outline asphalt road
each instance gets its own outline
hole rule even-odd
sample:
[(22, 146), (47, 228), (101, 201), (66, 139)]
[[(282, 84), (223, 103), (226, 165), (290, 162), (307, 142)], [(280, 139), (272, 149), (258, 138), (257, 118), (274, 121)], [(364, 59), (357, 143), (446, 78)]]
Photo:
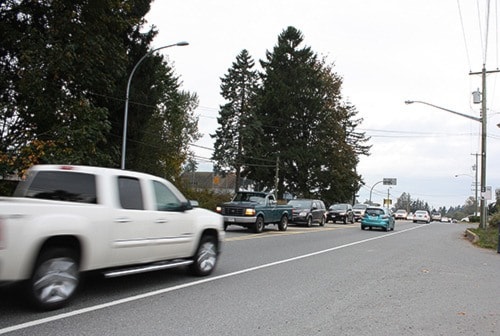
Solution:
[(307, 335), (500, 335), (500, 256), (495, 251), (479, 249), (463, 238), (464, 225), (435, 223), (429, 225), (397, 222), (395, 232), (361, 231), (358, 225), (328, 225), (324, 228), (289, 227), (287, 232), (279, 232), (271, 226), (261, 235), (253, 234), (243, 229), (230, 227), (218, 267), (210, 278), (196, 278), (186, 275), (184, 268), (105, 280), (97, 276), (89, 276), (72, 306), (54, 312), (38, 313), (29, 310), (22, 301), (16, 287), (0, 287), (0, 334), (19, 335)]

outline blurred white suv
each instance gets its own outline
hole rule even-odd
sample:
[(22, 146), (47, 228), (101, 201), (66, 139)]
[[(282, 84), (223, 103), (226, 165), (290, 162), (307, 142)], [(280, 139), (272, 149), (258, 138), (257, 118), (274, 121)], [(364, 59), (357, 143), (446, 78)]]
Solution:
[(366, 209), (368, 208), (368, 205), (366, 204), (355, 204), (352, 209), (353, 210), (354, 218), (355, 221), (361, 220), (364, 217)]

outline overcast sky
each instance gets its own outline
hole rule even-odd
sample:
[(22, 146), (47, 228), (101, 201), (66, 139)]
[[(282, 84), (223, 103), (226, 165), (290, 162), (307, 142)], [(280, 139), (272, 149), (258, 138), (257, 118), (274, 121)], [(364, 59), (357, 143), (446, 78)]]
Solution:
[[(418, 100), (479, 118), (480, 104), (473, 104), (472, 92), (481, 88), (481, 76), (469, 73), (481, 71), (484, 63), (489, 71), (498, 69), (499, 61), (497, 1), (490, 1), (490, 21), (486, 20), (488, 0), (349, 0), (256, 0), (250, 1), (228, 0), (156, 0), (147, 18), (149, 25), (155, 25), (160, 31), (152, 46), (158, 47), (182, 41), (190, 42), (188, 46), (160, 50), (172, 62), (183, 83), (183, 89), (199, 94), (200, 106), (196, 112), (199, 117), (199, 128), (204, 137), (195, 145), (212, 148), (213, 142), (209, 135), (215, 133), (219, 106), (224, 103), (220, 94), (220, 78), (224, 76), (242, 49), (247, 49), (257, 63), (276, 45), (278, 35), (290, 25), (303, 32), (304, 44), (320, 55), (324, 55), (344, 81), (342, 89), (344, 99), (355, 105), (363, 122), (359, 129), (371, 137), (371, 156), (361, 158), (358, 170), (366, 184), (358, 193), (361, 202), (368, 199), (373, 186), (384, 178), (397, 178), (397, 185), (389, 189), (381, 183), (373, 188), (372, 201), (381, 202), (388, 192), (394, 200), (406, 191), (415, 199), (425, 200), (433, 207), (462, 205), (469, 196), (473, 196), (475, 154), (480, 152), (480, 123), (422, 104), (405, 105), (404, 100)], [(496, 125), (500, 123), (499, 73), (487, 76), (488, 135), (487, 156), (487, 185), (500, 189), (500, 130)], [(198, 147), (193, 147), (199, 157), (210, 158), (212, 151)], [(209, 164), (200, 162), (200, 170), (212, 170)]]

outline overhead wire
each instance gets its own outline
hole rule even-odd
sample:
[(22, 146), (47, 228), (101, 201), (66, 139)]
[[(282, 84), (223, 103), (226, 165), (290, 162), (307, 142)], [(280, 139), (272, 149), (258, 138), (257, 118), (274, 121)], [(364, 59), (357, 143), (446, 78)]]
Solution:
[(465, 32), (465, 30), (463, 18), (460, 4), (460, 0), (457, 0), (458, 9), (460, 20), (464, 42), (466, 55), (470, 71), (471, 72), (472, 70), (471, 63), (470, 59), (468, 46), (466, 37)]

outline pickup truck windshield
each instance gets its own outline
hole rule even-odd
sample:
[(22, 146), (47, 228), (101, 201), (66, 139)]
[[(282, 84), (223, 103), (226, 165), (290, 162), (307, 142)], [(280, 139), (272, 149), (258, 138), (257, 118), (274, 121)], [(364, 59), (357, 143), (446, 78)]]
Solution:
[(261, 203), (265, 203), (265, 197), (263, 194), (259, 193), (239, 193), (237, 194), (236, 194), (233, 200), (233, 201), (240, 202), (250, 202)]

